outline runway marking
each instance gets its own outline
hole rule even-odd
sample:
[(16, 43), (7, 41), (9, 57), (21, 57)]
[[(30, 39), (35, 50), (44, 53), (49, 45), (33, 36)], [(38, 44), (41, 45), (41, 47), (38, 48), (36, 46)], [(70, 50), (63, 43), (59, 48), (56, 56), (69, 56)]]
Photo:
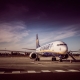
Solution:
[(54, 70), (57, 72), (65, 72), (67, 71), (61, 70)]
[(71, 69), (67, 70), (53, 70), (55, 71), (51, 70), (52, 71), (48, 70), (40, 70), (38, 71), (34, 70), (22, 71), (12, 71), (11, 73), (6, 71), (0, 71), (0, 74), (18, 74), (23, 73), (21, 74), (26, 73), (42, 73), (53, 72), (51, 73), (58, 72), (80, 72), (79, 70)]
[(79, 72), (79, 70), (76, 70), (72, 69), (67, 71), (74, 72)]
[(20, 73), (20, 71), (12, 71), (12, 73)]
[(49, 70), (41, 70), (41, 72), (52, 72)]
[(1, 71), (0, 74), (4, 74), (4, 71)]
[(27, 73), (36, 73), (36, 71), (32, 70), (34, 71), (27, 71)]

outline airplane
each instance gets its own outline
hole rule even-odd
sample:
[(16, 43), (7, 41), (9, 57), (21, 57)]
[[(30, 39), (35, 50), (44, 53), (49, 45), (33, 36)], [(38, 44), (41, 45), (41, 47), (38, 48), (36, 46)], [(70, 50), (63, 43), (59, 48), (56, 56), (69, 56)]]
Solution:
[(51, 53), (52, 55), (51, 54), (52, 58), (52, 61), (56, 61), (56, 57), (59, 57), (59, 61), (62, 62), (62, 59), (66, 59), (70, 56), (74, 59), (72, 60), (76, 60), (71, 53), (73, 52), (77, 52), (75, 51), (68, 51), (68, 47), (66, 43), (62, 41), (54, 41), (49, 43), (42, 46), (40, 46), (38, 36), (38, 34), (36, 34), (36, 49), (22, 48), (23, 49), (31, 50), (35, 50), (35, 52), (31, 52), (29, 56), (31, 59), (35, 59), (36, 61), (40, 61), (40, 59), (39, 55), (42, 55), (46, 53)]

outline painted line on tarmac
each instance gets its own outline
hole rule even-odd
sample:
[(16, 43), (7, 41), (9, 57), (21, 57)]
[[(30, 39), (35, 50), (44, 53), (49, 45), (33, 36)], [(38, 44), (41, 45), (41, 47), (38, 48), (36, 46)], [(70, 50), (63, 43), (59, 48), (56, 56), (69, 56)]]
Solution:
[(27, 73), (35, 73), (37, 72), (33, 70), (31, 71), (27, 71)]
[(1, 71), (0, 74), (4, 74), (4, 71)]
[(70, 69), (70, 70), (67, 71), (74, 72), (80, 72), (79, 70)]
[(12, 71), (12, 73), (20, 73), (20, 71)]
[(63, 72), (80, 72), (80, 70), (70, 69), (66, 70), (38, 70), (40, 71), (33, 70), (21, 71), (10, 71), (12, 72), (4, 71), (0, 71), (0, 74), (19, 74), (32, 73), (42, 73), (53, 72), (51, 73), (58, 72), (56, 73)]
[(52, 72), (49, 70), (41, 70), (41, 72)]
[(54, 70), (57, 72), (65, 72), (67, 71), (61, 70)]

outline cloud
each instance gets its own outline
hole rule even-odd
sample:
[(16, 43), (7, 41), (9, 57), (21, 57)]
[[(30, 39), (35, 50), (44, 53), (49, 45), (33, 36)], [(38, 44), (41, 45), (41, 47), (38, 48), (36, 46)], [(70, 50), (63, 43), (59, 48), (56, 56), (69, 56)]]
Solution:
[(0, 43), (3, 42), (11, 42), (15, 43), (20, 41), (23, 37), (25, 37), (29, 35), (28, 32), (29, 34), (29, 30), (26, 29), (25, 25), (21, 22), (17, 22), (14, 24), (8, 23), (6, 23), (2, 24), (4, 23), (0, 24)]
[[(17, 22), (15, 23), (10, 24), (12, 23), (8, 23), (0, 24), (0, 43), (2, 43), (0, 47), (0, 49), (4, 49), (6, 47), (8, 49), (15, 50), (13, 49), (17, 50), (21, 50), (23, 48), (36, 48), (36, 37), (35, 33), (39, 31), (38, 30), (34, 32), (34, 31), (32, 28), (31, 31), (27, 29), (26, 25), (22, 22)], [(41, 32), (40, 30), (41, 34), (40, 32), (38, 36), (39, 36), (40, 45), (43, 45), (49, 42), (51, 42), (57, 40), (62, 40), (66, 38), (68, 39), (70, 37), (80, 36), (78, 35), (80, 32), (80, 30), (79, 25), (70, 25), (72, 26), (60, 27), (59, 29), (59, 26), (56, 30), (56, 27), (54, 31), (54, 29), (49, 30), (49, 33), (47, 28), (47, 32), (46, 29), (45, 30), (46, 32)], [(77, 26), (79, 27), (74, 27)]]
[(57, 30), (57, 34), (55, 31), (54, 35), (55, 33), (55, 36), (53, 40), (58, 40), (67, 38), (72, 37), (76, 35), (77, 35), (78, 31), (75, 30), (76, 28), (72, 26), (71, 26), (61, 29), (60, 28), (58, 32)]
[(62, 40), (66, 38), (77, 36), (79, 36), (80, 32), (80, 28), (79, 27), (80, 25), (70, 25), (72, 26), (68, 26), (60, 28), (59, 29), (54, 31), (48, 32), (44, 35), (46, 36), (41, 38), (43, 39), (40, 40), (42, 44), (53, 41), (58, 40)]

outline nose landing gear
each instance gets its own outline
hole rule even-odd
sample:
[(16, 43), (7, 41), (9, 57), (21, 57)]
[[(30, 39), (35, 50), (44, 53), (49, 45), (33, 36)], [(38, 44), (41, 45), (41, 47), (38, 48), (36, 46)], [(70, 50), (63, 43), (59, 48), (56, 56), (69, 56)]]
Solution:
[(62, 59), (60, 57), (59, 61), (62, 62)]

